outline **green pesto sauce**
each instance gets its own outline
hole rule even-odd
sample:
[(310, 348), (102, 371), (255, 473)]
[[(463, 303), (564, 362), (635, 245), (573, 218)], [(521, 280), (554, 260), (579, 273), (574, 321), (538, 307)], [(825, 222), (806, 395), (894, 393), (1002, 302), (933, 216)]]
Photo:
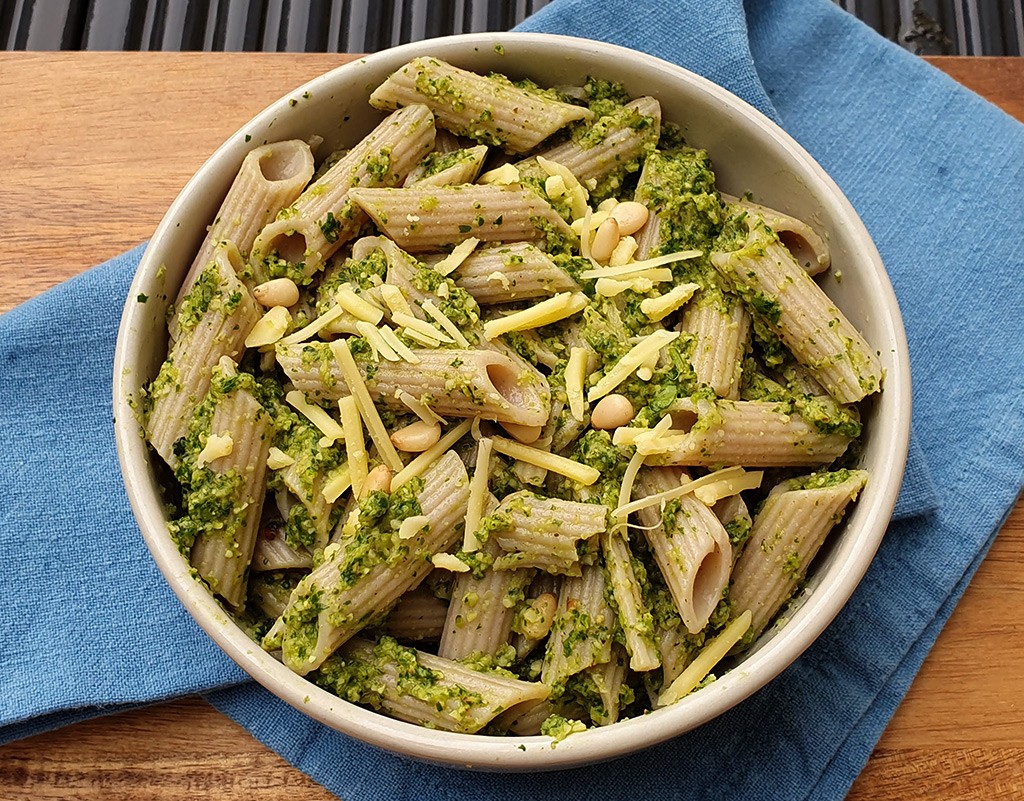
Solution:
[(556, 743), (562, 741), (572, 734), (586, 731), (587, 727), (586, 724), (579, 720), (565, 718), (560, 715), (554, 714), (548, 717), (541, 725), (540, 731), (542, 735), (550, 737)]
[(848, 481), (854, 477), (854, 472), (848, 469), (832, 471), (814, 472), (807, 476), (789, 480), (788, 487), (792, 490), (808, 490), (830, 488)]
[(383, 636), (373, 649), (372, 659), (338, 655), (331, 656), (312, 677), (315, 682), (346, 700), (364, 704), (378, 710), (386, 709), (389, 692), (383, 668), (396, 671), (394, 692), (399, 696), (416, 698), (458, 724), (457, 729), (464, 731), (475, 730), (475, 723), (470, 716), (473, 711), (487, 705), (482, 695), (458, 684), (444, 681), (444, 674), (421, 664), (415, 649), (400, 645), (394, 638)]
[(468, 160), (473, 157), (468, 149), (459, 149), (447, 153), (436, 151), (431, 152), (421, 161), (420, 165), (423, 170), (422, 177), (424, 178), (436, 175)]
[(259, 392), (254, 377), (246, 373), (227, 375), (217, 366), (213, 371), (209, 393), (196, 409), (189, 423), (185, 436), (174, 443), (173, 449), (180, 462), (174, 473), (182, 489), (182, 513), (169, 521), (168, 528), (172, 538), (182, 552), (187, 554), (199, 535), (217, 535), (223, 539), (228, 550), (237, 549), (237, 536), (245, 521), (246, 500), (244, 496), (245, 476), (232, 469), (222, 473), (197, 464), (198, 457), (204, 448), (211, 432), (214, 414), (219, 403), (236, 391), (244, 390), (258, 396)]
[(178, 309), (178, 321), (181, 334), (187, 333), (195, 328), (203, 317), (210, 311), (221, 307), (225, 304), (219, 271), (216, 265), (211, 263), (200, 274), (189, 293), (183, 300)]

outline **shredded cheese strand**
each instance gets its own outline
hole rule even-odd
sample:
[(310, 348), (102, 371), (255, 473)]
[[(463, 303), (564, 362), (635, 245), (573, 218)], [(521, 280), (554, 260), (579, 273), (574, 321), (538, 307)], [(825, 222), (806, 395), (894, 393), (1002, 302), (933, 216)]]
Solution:
[(490, 438), (481, 438), (478, 443), (474, 472), (470, 484), (470, 495), (465, 518), (463, 549), (467, 553), (479, 550), (481, 545), (476, 533), (482, 519), (484, 510), (486, 504), (493, 442)]
[(584, 485), (590, 485), (596, 482), (600, 476), (600, 472), (594, 468), (576, 461), (560, 456), (501, 437), (493, 437), (493, 444), (494, 450), (510, 457), (564, 476)]
[(750, 627), (752, 619), (751, 610), (746, 610), (723, 629), (700, 653), (658, 698), (658, 706), (666, 706), (676, 702), (691, 692), (709, 675), (712, 670), (742, 638)]
[(445, 434), (437, 443), (421, 453), (408, 464), (399, 470), (392, 478), (391, 487), (392, 493), (409, 480), (421, 474), (463, 437), (471, 429), (472, 420), (465, 420)]

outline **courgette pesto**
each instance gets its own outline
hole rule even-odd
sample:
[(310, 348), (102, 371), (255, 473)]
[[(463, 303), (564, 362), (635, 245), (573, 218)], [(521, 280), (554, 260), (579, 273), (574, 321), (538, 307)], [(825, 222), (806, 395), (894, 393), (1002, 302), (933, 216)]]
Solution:
[(420, 179), (431, 177), (466, 161), (470, 160), (473, 156), (469, 149), (459, 149), (449, 152), (433, 151), (424, 158), (420, 164), (422, 171)]

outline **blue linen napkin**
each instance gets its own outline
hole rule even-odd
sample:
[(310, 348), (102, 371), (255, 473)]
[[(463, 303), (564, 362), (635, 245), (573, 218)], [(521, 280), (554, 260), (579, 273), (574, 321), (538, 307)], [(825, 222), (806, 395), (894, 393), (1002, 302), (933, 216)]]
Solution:
[(130, 514), (118, 477), (112, 439), (109, 381), (118, 314), (140, 251), (132, 251), (0, 317), (0, 425), (14, 435), (0, 469), (0, 556), (6, 568), (7, 647), (0, 654), (0, 743), (131, 704), (226, 687), (209, 695), (216, 705), (324, 786), (347, 799), (594, 798), (829, 799), (845, 795), (1024, 483), (1024, 328), (1002, 323), (1022, 307), (1021, 252), (1013, 222), (1024, 210), (1024, 128), (923, 63), (881, 39), (825, 0), (730, 0), (556, 0), (522, 28), (583, 35), (627, 45), (681, 64), (722, 84), (782, 123), (832, 174), (865, 220), (889, 269), (904, 312), (914, 369), (915, 444), (894, 522), (863, 585), (824, 636), (778, 680), (726, 715), (693, 733), (613, 765), (540, 776), (470, 774), (410, 762), (379, 752), (317, 724), (249, 683), (190, 620), (153, 566)]

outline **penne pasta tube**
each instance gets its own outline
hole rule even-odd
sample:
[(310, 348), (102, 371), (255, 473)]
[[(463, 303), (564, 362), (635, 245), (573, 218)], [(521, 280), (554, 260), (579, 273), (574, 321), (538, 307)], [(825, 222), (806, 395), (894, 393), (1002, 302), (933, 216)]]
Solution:
[(476, 533), (480, 541), (494, 539), (506, 553), (497, 556), (494, 563), (495, 570), (511, 570), (519, 568), (538, 568), (547, 572), (569, 575), (579, 575), (578, 550), (580, 544), (607, 529), (607, 509), (601, 505), (539, 497), (527, 491), (519, 491), (506, 496), (495, 511), (482, 522), (483, 530)]
[(628, 658), (621, 645), (615, 644), (612, 650), (612, 658), (607, 662), (587, 668), (581, 675), (590, 686), (591, 694), (597, 699), (589, 704), (590, 718), (595, 725), (604, 726), (613, 724), (619, 719), (620, 707), (620, 692), (625, 681), (628, 665)]
[[(709, 508), (691, 496), (684, 496), (664, 504), (664, 508), (649, 506), (638, 512), (648, 543), (685, 626), (692, 634), (704, 629), (727, 587), (732, 559), (731, 546), (725, 529)], [(661, 468), (643, 468), (638, 475), (635, 487), (640, 498), (656, 494), (680, 485), (687, 477), (681, 470)]]
[[(625, 175), (640, 169), (640, 159), (657, 144), (661, 128), (661, 105), (654, 97), (641, 97), (626, 104), (612, 113), (601, 118), (588, 127), (582, 127), (569, 139), (540, 153), (542, 157), (565, 167), (582, 183), (589, 186), (593, 197), (600, 198), (615, 196), (621, 188)], [(533, 174), (535, 162), (529, 160), (516, 166), (524, 174)]]
[(432, 147), (434, 139), (433, 116), (425, 106), (413, 105), (391, 114), (316, 181), (307, 188), (290, 207), (283, 210), (276, 219), (263, 228), (253, 244), (250, 262), (260, 280), (285, 276), (296, 278), (303, 283), (319, 270), (334, 252), (358, 233), (366, 218), (350, 198), (353, 187), (396, 186)]
[[(542, 376), (525, 373), (507, 356), (494, 351), (451, 349), (430, 350), (412, 350), (417, 359), (416, 363), (382, 361), (376, 365), (361, 361), (357, 363), (371, 397), (386, 406), (398, 410), (406, 410), (397, 392), (405, 392), (425, 402), (433, 411), (442, 416), (475, 417), (529, 426), (542, 425), (547, 421), (550, 408), (550, 390)], [(349, 394), (347, 383), (334, 363), (329, 344), (320, 342), (295, 345), (278, 345), (277, 360), (297, 390), (322, 398), (335, 399)]]
[(755, 517), (749, 542), (736, 564), (731, 577), (730, 600), (735, 612), (749, 610), (753, 616), (746, 643), (756, 638), (792, 594), (806, 574), (808, 567), (830, 531), (842, 518), (848, 505), (866, 484), (869, 475), (864, 471), (842, 471), (817, 473), (783, 482), (772, 489)]
[(542, 682), (550, 687), (559, 684), (567, 678), (593, 665), (605, 663), (611, 659), (612, 638), (616, 621), (613, 611), (607, 602), (604, 570), (598, 565), (583, 566), (581, 577), (566, 577), (561, 585), (555, 618), (545, 652), (541, 675)]
[[(529, 569), (501, 570), (486, 568), (479, 577), (472, 572), (457, 574), (438, 652), (441, 657), (459, 660), (475, 654), (494, 656), (509, 643), (514, 619), (535, 571)], [(494, 540), (483, 545), (483, 552), (492, 558), (500, 555), (501, 549)]]
[(601, 535), (601, 547), (610, 585), (618, 612), (618, 619), (623, 631), (626, 648), (630, 657), (629, 666), (636, 671), (649, 671), (658, 668), (660, 661), (651, 612), (645, 603), (641, 592), (642, 584), (637, 574), (629, 544), (622, 531), (612, 530)]
[[(237, 373), (233, 362), (225, 356), (213, 371), (209, 394), (191, 421), (184, 448), (185, 454), (178, 475), (188, 475), (183, 490), (186, 515), (169, 525), (181, 536), (192, 529), (195, 538), (191, 548), (191, 563), (213, 591), (234, 607), (243, 606), (246, 594), (246, 579), (255, 546), (266, 488), (265, 477), (272, 427), (271, 417), (254, 396), (255, 383), (251, 376)], [(211, 454), (211, 446), (218, 440), (225, 444), (216, 452)]]
[(534, 193), (517, 185), (467, 185), (438, 187), (417, 185), (402, 189), (368, 188), (353, 189), (349, 196), (398, 246), (411, 252), (437, 250), (454, 245), (470, 237), (485, 241), (536, 241), (548, 238), (574, 238), (572, 230), (547, 202)]
[(551, 690), (541, 683), (521, 681), (496, 672), (478, 671), (457, 662), (399, 645), (393, 638), (384, 637), (377, 643), (360, 638), (354, 639), (316, 673), (315, 681), (343, 699), (366, 704), (393, 717), (437, 729), (467, 733), (476, 733), (501, 712), (520, 708), (545, 699)]
[(813, 276), (825, 271), (830, 267), (831, 261), (830, 250), (821, 236), (806, 222), (777, 210), (745, 199), (739, 199), (722, 193), (723, 200), (749, 212), (751, 220), (760, 218), (775, 232), (799, 264), (809, 275)]
[(389, 614), (383, 625), (385, 631), (400, 641), (425, 642), (438, 642), (443, 634), (448, 605), (443, 599), (438, 598), (424, 584), (404, 594)]
[(691, 334), (694, 338), (691, 360), (697, 380), (712, 388), (719, 397), (738, 400), (743, 359), (749, 347), (751, 322), (749, 314), (740, 302), (716, 290), (704, 290), (685, 307), (680, 327), (681, 331)]
[(211, 371), (223, 356), (240, 359), (245, 349), (244, 340), (261, 315), (259, 307), (235, 272), (243, 266), (237, 248), (230, 244), (216, 248), (213, 262), (201, 273), (192, 290), (177, 309), (178, 337), (157, 377), (149, 387), (146, 400), (145, 431), (150, 444), (171, 468), (177, 467), (178, 459), (173, 444), (184, 435), (194, 410), (206, 396), (210, 386)]
[(752, 312), (755, 322), (759, 321), (780, 338), (797, 360), (806, 367), (833, 398), (842, 403), (852, 403), (880, 390), (883, 374), (879, 359), (860, 334), (825, 293), (801, 267), (768, 226), (761, 224), (755, 227), (743, 247), (733, 252), (713, 254), (711, 261), (726, 281), (734, 286)]
[(571, 276), (555, 264), (549, 255), (531, 243), (517, 242), (477, 250), (464, 260), (455, 275), (456, 284), (469, 292), (480, 305), (491, 305), (552, 296), (561, 292), (578, 292), (582, 290)]
[(404, 183), (406, 187), (414, 185), (425, 186), (439, 186), (469, 184), (475, 182), (489, 150), (485, 145), (451, 151), (440, 151), (436, 149), (426, 156), (407, 176)]
[[(283, 521), (273, 520), (260, 527), (250, 567), (253, 572), (266, 572), (293, 569), (310, 569), (312, 565), (312, 557), (307, 550), (291, 546), (286, 540)], [(272, 616), (277, 617), (280, 612)]]
[(851, 441), (850, 437), (842, 433), (824, 433), (805, 419), (788, 404), (763, 401), (697, 401), (676, 401), (671, 410), (675, 427), (666, 432), (663, 440), (637, 446), (648, 455), (648, 463), (656, 465), (686, 465), (697, 466), (740, 465), (754, 467), (810, 466), (830, 463), (843, 454)]
[[(179, 305), (190, 292), (197, 278), (213, 258), (217, 244), (224, 241), (233, 242), (243, 256), (247, 256), (257, 235), (279, 212), (297, 199), (313, 174), (314, 162), (309, 145), (300, 140), (289, 140), (256, 147), (247, 154), (217, 214), (179, 291), (175, 305)], [(172, 317), (171, 327), (172, 339), (177, 337), (177, 326)]]
[(370, 95), (370, 104), (377, 108), (392, 109), (417, 103), (427, 104), (436, 116), (441, 126), (457, 134), (516, 153), (529, 151), (553, 133), (574, 121), (591, 119), (594, 115), (586, 108), (559, 101), (538, 90), (519, 88), (500, 75), (482, 76), (453, 66), (436, 58), (420, 57), (399, 68)]
[[(456, 453), (450, 452), (432, 465), (422, 478), (414, 478), (390, 496), (387, 509), (373, 508), (381, 515), (375, 519), (368, 506), (362, 505), (352, 534), (324, 551), (324, 561), (305, 577), (293, 593), (288, 608), (263, 640), (269, 651), (281, 646), (284, 663), (302, 676), (317, 668), (342, 644), (421, 582), (431, 567), (430, 556), (444, 552), (462, 538), (461, 528), (469, 495), (466, 470)], [(426, 518), (422, 528), (406, 539), (390, 524), (418, 515)]]

